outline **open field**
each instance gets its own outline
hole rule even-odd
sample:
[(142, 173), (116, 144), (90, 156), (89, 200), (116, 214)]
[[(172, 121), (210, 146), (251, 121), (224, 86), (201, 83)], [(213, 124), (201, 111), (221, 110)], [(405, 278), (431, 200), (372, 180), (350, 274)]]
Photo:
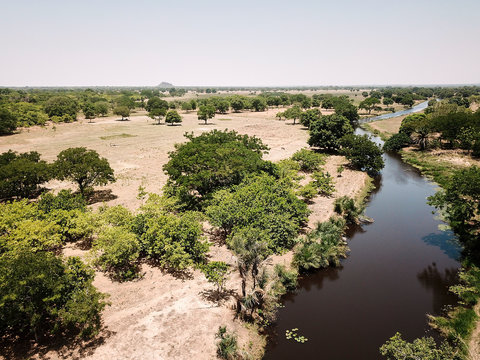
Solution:
[[(57, 348), (37, 349), (26, 355), (38, 359), (108, 359), (211, 359), (215, 357), (215, 335), (220, 325), (227, 325), (228, 329), (237, 333), (241, 349), (256, 359), (263, 352), (264, 338), (258, 335), (256, 328), (234, 319), (234, 301), (232, 297), (219, 304), (209, 300), (208, 295), (212, 288), (200, 271), (193, 271), (190, 278), (180, 279), (148, 265), (142, 265), (143, 277), (137, 281), (122, 283), (114, 282), (102, 273), (96, 272), (95, 286), (101, 291), (109, 294), (111, 305), (104, 312), (104, 330), (96, 341), (76, 346), (68, 345)], [(71, 147), (84, 146), (95, 150), (108, 159), (116, 174), (117, 182), (103, 188), (113, 190), (108, 205), (121, 204), (133, 210), (141, 206), (142, 200), (137, 199), (138, 186), (144, 186), (146, 191), (159, 193), (167, 178), (161, 168), (168, 160), (168, 152), (173, 150), (175, 143), (184, 142), (184, 132), (193, 132), (197, 134), (214, 129), (231, 129), (241, 133), (260, 137), (271, 149), (266, 158), (275, 161), (290, 157), (294, 152), (307, 145), (307, 131), (300, 125), (293, 126), (288, 122), (275, 120), (275, 115), (281, 108), (259, 113), (232, 113), (217, 116), (207, 125), (198, 121), (195, 113), (183, 114), (184, 121), (181, 126), (155, 125), (142, 111), (133, 115), (129, 121), (118, 121), (116, 117), (100, 118), (89, 124), (85, 119), (75, 123), (51, 125), (44, 128), (33, 127), (15, 135), (2, 138), (0, 153), (10, 149), (21, 152), (36, 150), (42, 154), (43, 159), (53, 161), (61, 150)], [(329, 156), (324, 168), (334, 177), (336, 192), (331, 198), (317, 197), (309, 206), (312, 211), (308, 226), (312, 226), (318, 221), (326, 221), (333, 213), (334, 198), (346, 195), (354, 197), (360, 193), (367, 183), (367, 175), (346, 168), (341, 177), (337, 177), (337, 166), (348, 163), (342, 156)], [(240, 280), (234, 256), (224, 245), (213, 245), (210, 251), (210, 260), (221, 260), (231, 265), (232, 271), (225, 286), (233, 292), (240, 292)], [(277, 263), (291, 264), (292, 252), (279, 256), (272, 256), (266, 261), (270, 268)], [(67, 255), (84, 256), (87, 252), (69, 244), (63, 252)], [(67, 183), (51, 182), (48, 186), (55, 191), (71, 186)]]

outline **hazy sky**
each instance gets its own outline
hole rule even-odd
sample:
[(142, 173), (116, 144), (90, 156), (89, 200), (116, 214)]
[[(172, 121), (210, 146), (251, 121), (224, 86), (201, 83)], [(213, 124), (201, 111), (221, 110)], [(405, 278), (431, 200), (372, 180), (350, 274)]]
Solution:
[(0, 86), (158, 85), (163, 80), (177, 85), (258, 86), (301, 85), (435, 84), (480, 83), (480, 0), (311, 0), (282, 1), (246, 0), (134, 0), (0, 0)]

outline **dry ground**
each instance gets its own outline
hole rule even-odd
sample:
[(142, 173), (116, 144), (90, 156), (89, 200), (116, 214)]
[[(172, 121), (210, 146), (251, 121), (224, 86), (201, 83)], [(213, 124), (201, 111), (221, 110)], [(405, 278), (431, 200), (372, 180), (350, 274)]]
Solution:
[(368, 125), (375, 130), (376, 130), (382, 133), (386, 136), (389, 137), (394, 134), (398, 133), (402, 120), (407, 116), (398, 116), (400, 117), (396, 117), (388, 119), (376, 121), (369, 122)]
[[(216, 350), (215, 334), (221, 324), (238, 333), (240, 346), (244, 351), (257, 358), (262, 352), (264, 339), (257, 335), (256, 329), (234, 319), (232, 298), (219, 304), (208, 299), (213, 289), (201, 273), (195, 270), (188, 279), (180, 279), (148, 265), (143, 265), (143, 277), (137, 281), (122, 283), (114, 282), (101, 273), (96, 274), (95, 284), (100, 291), (110, 294), (111, 305), (104, 312), (104, 329), (98, 342), (81, 346), (67, 347), (33, 354), (33, 358), (41, 359), (214, 359)], [(101, 118), (89, 123), (84, 120), (77, 123), (51, 125), (45, 128), (36, 127), (25, 130), (19, 134), (2, 138), (0, 153), (11, 149), (21, 152), (36, 150), (45, 159), (52, 162), (60, 151), (69, 147), (82, 146), (96, 150), (109, 160), (119, 181), (104, 188), (113, 190), (114, 200), (108, 201), (110, 205), (121, 204), (135, 211), (142, 203), (136, 198), (138, 186), (143, 185), (149, 192), (159, 192), (167, 179), (161, 168), (168, 160), (168, 152), (174, 150), (174, 144), (185, 140), (182, 134), (192, 131), (196, 134), (214, 129), (232, 129), (240, 133), (259, 136), (271, 149), (266, 158), (275, 161), (289, 157), (300, 148), (307, 146), (307, 132), (300, 125), (292, 126), (287, 122), (275, 120), (275, 113), (284, 109), (275, 109), (260, 113), (233, 113), (217, 116), (207, 126), (197, 120), (195, 113), (183, 114), (184, 121), (181, 126), (156, 125), (143, 113), (138, 113), (128, 121), (119, 121), (114, 117)], [(367, 178), (365, 174), (347, 169), (338, 178), (336, 171), (338, 166), (347, 162), (342, 156), (330, 156), (325, 167), (335, 179), (336, 192), (332, 198), (317, 197), (309, 207), (313, 211), (308, 225), (313, 226), (315, 222), (327, 220), (332, 214), (334, 197), (346, 195), (354, 196), (361, 191)], [(213, 245), (210, 254), (212, 260), (223, 260), (232, 266), (232, 271), (226, 287), (234, 292), (239, 291), (240, 282), (233, 255), (225, 246)], [(292, 253), (273, 257), (266, 261), (271, 266), (276, 263), (290, 264)], [(65, 249), (65, 254), (83, 256), (85, 252), (72, 246)], [(49, 186), (55, 190), (68, 187), (68, 183), (52, 182)]]

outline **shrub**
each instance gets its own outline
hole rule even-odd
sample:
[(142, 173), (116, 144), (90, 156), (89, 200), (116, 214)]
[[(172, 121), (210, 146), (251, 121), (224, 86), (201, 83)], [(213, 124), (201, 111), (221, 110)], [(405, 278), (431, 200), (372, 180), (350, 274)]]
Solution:
[(335, 190), (333, 179), (329, 173), (327, 172), (325, 173), (320, 171), (316, 171), (312, 174), (313, 182), (314, 185), (317, 189), (318, 193), (324, 196), (328, 196), (332, 195)]
[(226, 275), (228, 270), (228, 266), (225, 262), (221, 261), (212, 261), (202, 267), (202, 271), (209, 282), (215, 284), (217, 287), (217, 292), (218, 294), (222, 291), (226, 279)]
[(293, 262), (300, 270), (305, 271), (322, 268), (330, 266), (338, 266), (340, 263), (340, 258), (345, 258), (348, 251), (347, 245), (341, 239), (345, 222), (342, 218), (335, 218), (331, 217), (327, 222), (318, 223), (316, 228), (310, 232), (307, 236), (295, 250)]
[(391, 152), (397, 152), (404, 147), (408, 146), (413, 143), (412, 142), (411, 138), (407, 134), (402, 132), (403, 133), (398, 133), (393, 135), (388, 139), (385, 142), (383, 146), (384, 151)]
[(228, 235), (234, 233), (242, 228), (253, 227), (265, 232), (269, 248), (275, 253), (292, 247), (298, 232), (307, 220), (308, 210), (304, 202), (296, 197), (289, 182), (285, 180), (279, 180), (267, 175), (248, 177), (239, 185), (231, 190), (221, 190), (214, 194), (212, 201), (206, 211), (212, 225), (219, 227)]
[(47, 192), (41, 195), (38, 204), (38, 208), (44, 212), (48, 213), (55, 210), (75, 210), (86, 211), (86, 203), (83, 197), (79, 194), (74, 194), (69, 190), (62, 190), (56, 195), (50, 192)]
[(419, 359), (451, 360), (460, 360), (464, 358), (454, 350), (447, 342), (443, 342), (439, 347), (432, 337), (425, 337), (417, 339), (410, 343), (402, 339), (401, 334), (397, 332), (393, 337), (388, 340), (385, 344), (381, 346), (380, 351), (381, 355), (385, 356), (390, 360)]
[(314, 183), (315, 182), (310, 182), (304, 186), (298, 191), (298, 195), (304, 198), (305, 201), (309, 201), (318, 195), (318, 190)]
[(50, 118), (56, 117), (66, 122), (70, 122), (75, 120), (78, 110), (78, 103), (74, 99), (67, 96), (55, 96), (49, 99), (48, 99), (45, 105), (45, 111)]
[(36, 152), (23, 153), (19, 154), (10, 150), (0, 155), (0, 198), (7, 199), (15, 197), (22, 198), (29, 198), (37, 196), (40, 185), (50, 180), (51, 176), (50, 166), (44, 161), (40, 159), (40, 154)]
[(208, 251), (208, 243), (204, 242), (202, 236), (202, 229), (200, 223), (198, 222), (196, 214), (188, 212), (179, 216), (166, 213), (141, 214), (137, 215), (136, 226), (141, 235), (141, 243), (143, 252), (150, 258), (156, 261), (162, 266), (177, 270), (184, 270), (190, 266), (204, 261), (206, 252)]
[(217, 354), (220, 358), (228, 360), (232, 360), (237, 358), (237, 351), (238, 347), (237, 340), (237, 336), (234, 334), (229, 334), (225, 326), (219, 327), (218, 331), (215, 337), (221, 340), (217, 343)]
[(292, 157), (292, 160), (296, 161), (300, 166), (300, 170), (307, 172), (312, 172), (316, 170), (320, 170), (321, 166), (325, 164), (325, 155), (317, 153), (313, 151), (303, 148), (295, 153)]
[(363, 212), (363, 208), (356, 203), (354, 199), (350, 198), (347, 196), (342, 196), (344, 197), (337, 198), (334, 203), (334, 211), (346, 219), (347, 223), (358, 223), (358, 218), (361, 214)]
[(94, 273), (83, 264), (79, 258), (68, 258), (66, 262), (50, 253), (46, 252), (33, 253), (29, 251), (22, 251), (3, 256), (0, 267), (0, 336), (27, 337), (33, 335), (38, 342), (44, 334), (53, 334), (68, 331), (83, 337), (89, 337), (98, 333), (101, 323), (101, 313), (106, 304), (103, 300), (105, 296), (97, 291), (92, 284)]
[(277, 275), (278, 279), (283, 286), (287, 291), (291, 291), (295, 290), (297, 286), (297, 282), (298, 274), (295, 270), (291, 270), (289, 271), (284, 265), (276, 264), (274, 268), (275, 274)]
[(132, 233), (120, 227), (111, 227), (100, 232), (97, 238), (94, 242), (92, 251), (95, 258), (95, 264), (101, 267), (105, 271), (112, 273), (115, 278), (122, 279), (130, 279), (136, 276), (137, 272), (137, 263), (140, 253), (140, 244), (136, 236)]

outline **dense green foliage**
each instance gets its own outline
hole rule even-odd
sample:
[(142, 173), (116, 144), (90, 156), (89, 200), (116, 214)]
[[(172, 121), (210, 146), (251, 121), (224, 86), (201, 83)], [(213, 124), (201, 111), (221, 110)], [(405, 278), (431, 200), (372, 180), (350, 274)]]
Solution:
[(383, 146), (383, 150), (389, 152), (397, 152), (403, 148), (410, 145), (412, 142), (411, 137), (406, 134), (402, 132), (393, 135), (385, 141), (384, 145)]
[(217, 294), (220, 294), (224, 287), (224, 284), (226, 280), (226, 275), (228, 271), (228, 266), (225, 262), (221, 261), (212, 261), (202, 266), (202, 270), (209, 282), (215, 284), (217, 287)]
[(334, 114), (332, 115), (324, 116), (310, 124), (310, 136), (308, 140), (308, 145), (327, 150), (338, 150), (340, 147), (340, 138), (345, 135), (353, 134), (353, 128), (348, 119), (343, 116)]
[(210, 206), (206, 209), (206, 213), (213, 225), (219, 227), (227, 234), (231, 236), (245, 228), (255, 228), (261, 231), (258, 236), (268, 244), (268, 248), (275, 253), (292, 247), (297, 233), (307, 220), (308, 210), (305, 204), (296, 197), (289, 182), (285, 180), (278, 180), (271, 176), (262, 175), (248, 177), (239, 185), (229, 190), (221, 190), (215, 193)]
[(0, 108), (0, 135), (7, 135), (11, 134), (16, 130), (17, 126), (17, 122), (15, 117), (13, 113), (7, 108), (3, 106), (1, 107)]
[(34, 253), (27, 250), (23, 250), (10, 253), (2, 257), (0, 263), (0, 335), (14, 337), (19, 335), (26, 337), (33, 335), (37, 341), (46, 334), (56, 334), (67, 331), (78, 333), (85, 338), (97, 333), (101, 324), (100, 314), (105, 306), (104, 296), (95, 289), (92, 284), (94, 273), (90, 270), (77, 258), (70, 258), (63, 260), (48, 252), (38, 252)]
[(388, 360), (458, 360), (463, 359), (464, 358), (455, 352), (455, 351), (448, 343), (443, 342), (439, 348), (432, 337), (425, 337), (417, 339), (410, 343), (402, 339), (401, 334), (397, 332), (394, 336), (387, 341), (380, 349), (380, 353)]
[(107, 159), (101, 158), (95, 150), (89, 150), (84, 147), (72, 148), (64, 150), (57, 155), (57, 159), (54, 164), (56, 178), (60, 180), (68, 180), (77, 183), (80, 191), (83, 194), (94, 185), (105, 185), (110, 182), (114, 182), (115, 180), (113, 169), (111, 168)]
[(325, 164), (325, 154), (317, 153), (313, 151), (304, 148), (299, 150), (293, 154), (291, 159), (296, 162), (300, 165), (300, 170), (306, 172), (312, 172), (321, 169), (321, 166)]
[(207, 196), (217, 189), (239, 184), (246, 175), (267, 171), (273, 168), (273, 164), (262, 160), (262, 153), (268, 149), (259, 138), (240, 135), (233, 131), (222, 131), (214, 130), (197, 136), (190, 134), (185, 135), (189, 141), (175, 146), (175, 151), (169, 154), (170, 160), (163, 168), (168, 175), (170, 183), (177, 193), (186, 193), (191, 198), (195, 198), (197, 194), (203, 197)]
[(345, 219), (348, 223), (352, 224), (354, 223), (358, 223), (358, 219), (360, 215), (361, 215), (363, 211), (363, 207), (358, 204), (355, 200), (347, 196), (344, 196), (339, 198), (335, 199), (334, 206), (334, 211)]
[(341, 147), (340, 154), (344, 155), (350, 162), (353, 166), (360, 170), (373, 174), (378, 173), (384, 166), (384, 162), (382, 156), (382, 150), (380, 146), (375, 143), (366, 135), (355, 135), (351, 134), (343, 137), (340, 140)]
[(166, 114), (165, 118), (165, 122), (171, 125), (182, 122), (182, 118), (180, 114), (175, 110), (169, 110)]
[(55, 96), (49, 99), (45, 104), (45, 112), (53, 121), (58, 122), (70, 122), (76, 120), (76, 116), (79, 109), (78, 102), (74, 99), (68, 96), (62, 95), (58, 96)]
[(52, 176), (50, 166), (44, 161), (40, 159), (40, 154), (36, 152), (32, 152), (19, 154), (10, 150), (0, 155), (0, 199), (19, 198), (30, 198), (37, 195), (41, 185), (51, 179)]
[(199, 108), (197, 112), (197, 116), (199, 120), (203, 120), (207, 125), (207, 121), (215, 116), (215, 112), (216, 110), (214, 105), (209, 104), (207, 105), (201, 105)]
[(349, 249), (343, 241), (341, 237), (343, 233), (346, 221), (339, 217), (332, 217), (326, 222), (320, 223), (301, 241), (299, 246), (295, 250), (293, 262), (301, 271), (308, 271), (331, 266), (338, 266), (340, 263), (340, 258), (345, 258)]

